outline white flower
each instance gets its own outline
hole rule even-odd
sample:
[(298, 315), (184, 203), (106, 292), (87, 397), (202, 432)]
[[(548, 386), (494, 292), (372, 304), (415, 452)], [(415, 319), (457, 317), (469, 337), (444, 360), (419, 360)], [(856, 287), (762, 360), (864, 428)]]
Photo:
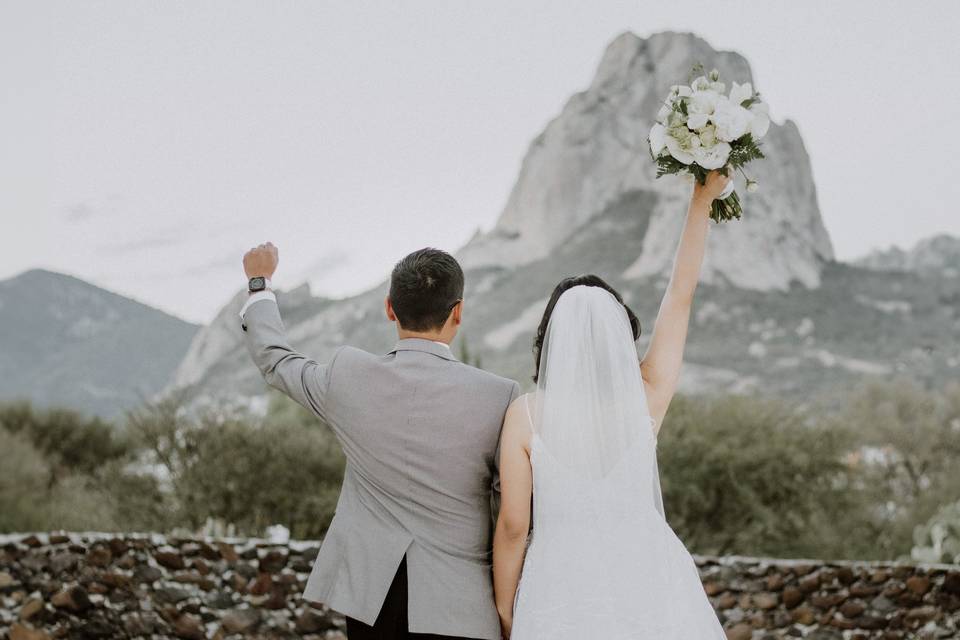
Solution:
[(660, 109), (657, 114), (657, 121), (661, 123), (665, 123), (671, 111), (671, 107), (665, 104)]
[(758, 184), (757, 182), (752, 180), (748, 180), (746, 186), (746, 190), (751, 193), (756, 192), (758, 189)]
[(687, 105), (688, 114), (687, 125), (690, 129), (699, 129), (706, 126), (714, 112), (716, 105), (724, 96), (708, 90), (695, 91), (690, 98)]
[(730, 145), (725, 142), (720, 142), (710, 147), (702, 146), (694, 149), (693, 153), (696, 163), (705, 169), (709, 170), (718, 169), (725, 165), (729, 156), (731, 149)]
[(718, 104), (712, 117), (712, 121), (716, 126), (716, 134), (719, 139), (726, 142), (733, 142), (746, 134), (753, 121), (753, 114), (748, 110), (728, 100), (723, 99)]
[(714, 82), (718, 81), (719, 79), (719, 70), (715, 68), (714, 67), (709, 74), (709, 79)]
[(651, 152), (653, 153), (654, 157), (658, 156), (666, 146), (667, 129), (661, 123), (657, 123), (652, 126), (649, 135), (649, 140)]
[(710, 81), (704, 76), (699, 76), (692, 81), (690, 87), (695, 91), (701, 91), (709, 89)]
[(749, 108), (752, 118), (749, 129), (754, 139), (758, 140), (766, 134), (769, 128), (770, 122), (767, 106), (763, 103), (755, 103)]
[(688, 116), (687, 125), (690, 129), (700, 129), (706, 126), (709, 120), (709, 114), (703, 113), (692, 113)]
[(690, 164), (694, 161), (694, 157), (690, 152), (690, 140), (689, 133), (684, 126), (683, 131), (687, 131), (687, 138), (684, 140), (678, 139), (677, 135), (683, 135), (680, 129), (671, 129), (665, 139), (666, 146), (671, 156), (683, 164)]
[(710, 147), (716, 144), (718, 141), (716, 137), (716, 130), (714, 125), (709, 124), (700, 131), (699, 136), (703, 146)]
[(738, 84), (737, 82), (733, 82), (729, 97), (729, 100), (736, 105), (740, 105), (746, 100), (753, 96), (753, 91), (751, 83)]
[(715, 92), (719, 94), (724, 94), (726, 90), (726, 86), (724, 82), (714, 81), (716, 82), (711, 82), (709, 86), (709, 90)]
[(691, 95), (692, 91), (690, 87), (683, 85), (672, 85), (671, 90), (671, 94), (675, 96), (682, 97), (686, 97)]

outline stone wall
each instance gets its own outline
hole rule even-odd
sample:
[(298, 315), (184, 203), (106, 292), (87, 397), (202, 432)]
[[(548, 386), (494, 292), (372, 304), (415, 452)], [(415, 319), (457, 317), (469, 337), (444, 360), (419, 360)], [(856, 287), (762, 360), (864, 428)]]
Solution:
[[(90, 533), (52, 533), (5, 537), (0, 543), (0, 636), (14, 640), (57, 638), (343, 638), (343, 618), (327, 610), (311, 606), (299, 597), (318, 549), (318, 542), (292, 542), (281, 546), (263, 540), (176, 538), (153, 535), (121, 535)], [(830, 562), (696, 556), (704, 586), (731, 639), (801, 638), (833, 639), (850, 638), (960, 638), (960, 566), (860, 562)]]

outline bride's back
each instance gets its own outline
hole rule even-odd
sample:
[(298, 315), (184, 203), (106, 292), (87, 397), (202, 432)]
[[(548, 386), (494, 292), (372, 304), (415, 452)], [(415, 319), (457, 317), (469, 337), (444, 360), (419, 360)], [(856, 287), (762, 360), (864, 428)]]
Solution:
[[(530, 458), (534, 479), (533, 524), (535, 534), (556, 527), (561, 530), (570, 530), (582, 527), (593, 528), (600, 522), (624, 522), (638, 518), (661, 517), (657, 507), (654, 478), (656, 441), (650, 423), (636, 425), (636, 439), (624, 448), (603, 475), (591, 475), (575, 460), (566, 460), (554, 453), (536, 431), (532, 432)], [(524, 397), (532, 429), (531, 394)]]

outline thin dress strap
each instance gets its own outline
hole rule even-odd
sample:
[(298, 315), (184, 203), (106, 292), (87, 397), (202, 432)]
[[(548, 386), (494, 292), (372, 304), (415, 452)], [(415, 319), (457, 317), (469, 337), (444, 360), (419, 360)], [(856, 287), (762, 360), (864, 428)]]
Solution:
[(529, 406), (529, 398), (530, 394), (529, 393), (524, 395), (524, 403), (528, 419), (531, 432), (533, 431), (533, 421), (531, 412)]

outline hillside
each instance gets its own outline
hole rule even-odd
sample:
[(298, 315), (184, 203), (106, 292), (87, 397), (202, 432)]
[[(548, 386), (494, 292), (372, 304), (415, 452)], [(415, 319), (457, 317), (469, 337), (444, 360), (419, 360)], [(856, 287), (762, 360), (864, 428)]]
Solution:
[(115, 416), (160, 390), (183, 357), (198, 327), (150, 307), (67, 275), (36, 269), (0, 282), (0, 401), (26, 397), (39, 406), (63, 406), (106, 417)]

